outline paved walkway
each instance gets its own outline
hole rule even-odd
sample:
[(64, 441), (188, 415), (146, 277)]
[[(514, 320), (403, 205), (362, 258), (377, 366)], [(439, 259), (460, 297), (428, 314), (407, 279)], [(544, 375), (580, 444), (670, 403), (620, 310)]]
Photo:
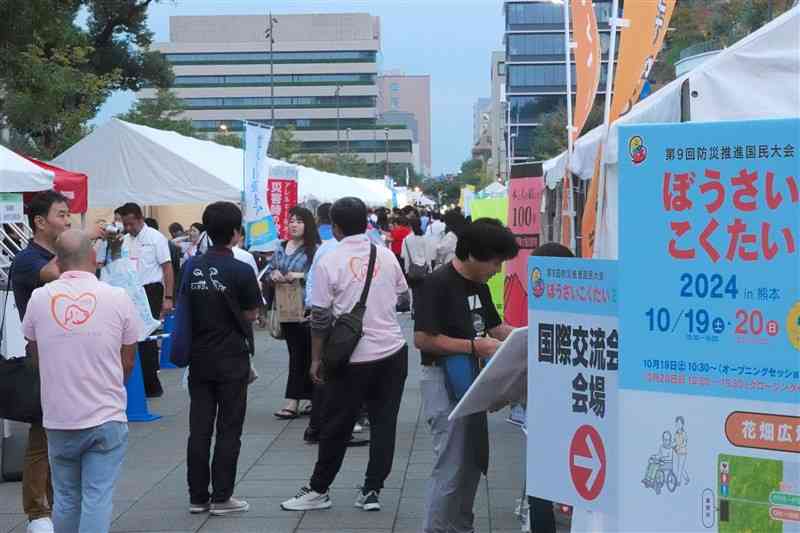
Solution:
[[(261, 377), (251, 388), (235, 494), (248, 500), (252, 509), (244, 515), (221, 518), (189, 514), (187, 508), (185, 448), (188, 431), (188, 395), (179, 388), (181, 370), (167, 370), (160, 374), (166, 390), (165, 398), (151, 402), (151, 411), (164, 415), (160, 421), (130, 425), (130, 446), (122, 475), (116, 486), (113, 532), (295, 533), (349, 532), (404, 533), (419, 532), (423, 513), (425, 487), (432, 463), (430, 439), (421, 411), (418, 353), (412, 348), (410, 370), (398, 422), (397, 448), (392, 473), (381, 496), (383, 511), (367, 513), (353, 507), (357, 484), (362, 482), (368, 455), (368, 448), (349, 449), (342, 469), (331, 490), (334, 506), (331, 510), (301, 513), (281, 511), (278, 504), (307, 482), (316, 458), (317, 447), (305, 445), (301, 439), (308, 419), (286, 422), (275, 419), (272, 414), (280, 406), (284, 391), (288, 357), (284, 343), (275, 341), (262, 332), (256, 341), (259, 348), (256, 365)], [(481, 484), (476, 505), (477, 527), (481, 533), (520, 531), (519, 523), (513, 513), (516, 500), (520, 495), (524, 474), (524, 442), (518, 430), (504, 422), (506, 411), (490, 416), (492, 455), (489, 477)], [(21, 509), (21, 484), (0, 482), (0, 532), (25, 532), (25, 524)], [(404, 324), (410, 339), (410, 322), (404, 318)]]

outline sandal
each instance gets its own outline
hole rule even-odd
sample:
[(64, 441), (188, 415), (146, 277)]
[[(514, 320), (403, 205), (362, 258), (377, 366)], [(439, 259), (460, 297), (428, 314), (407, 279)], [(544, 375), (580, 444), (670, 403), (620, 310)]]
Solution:
[(286, 408), (283, 408), (278, 411), (274, 413), (274, 416), (279, 419), (286, 420), (290, 420), (298, 418), (298, 414), (297, 411)]
[(305, 405), (299, 412), (299, 416), (311, 416), (312, 412), (312, 404), (308, 403), (310, 404)]

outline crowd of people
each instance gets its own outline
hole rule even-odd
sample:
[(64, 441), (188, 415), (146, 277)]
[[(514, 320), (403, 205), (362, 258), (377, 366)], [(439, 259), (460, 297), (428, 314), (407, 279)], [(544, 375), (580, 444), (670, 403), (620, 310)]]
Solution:
[[(509, 229), (494, 219), (469, 220), (457, 209), (442, 215), (413, 208), (371, 210), (357, 197), (318, 206), (315, 213), (299, 205), (291, 209), (287, 236), (265, 262), (243, 249), (244, 232), (240, 207), (227, 202), (211, 203), (187, 232), (177, 222), (169, 225), (170, 240), (158, 231), (157, 221), (146, 219), (140, 206), (130, 203), (116, 209), (114, 222), (88, 231), (70, 229), (65, 197), (46, 191), (29, 203), (29, 220), (35, 236), (15, 260), (11, 274), (29, 353), (38, 363), (41, 375), (43, 421), (31, 426), (23, 483), (24, 509), (32, 532), (108, 531), (111, 518), (111, 494), (127, 449), (125, 381), (131, 370), (138, 345), (147, 397), (164, 394), (158, 375), (158, 345), (142, 336), (142, 322), (126, 292), (97, 280), (97, 270), (120, 257), (134, 262), (154, 318), (164, 318), (179, 300), (191, 323), (191, 357), (188, 365), (190, 405), (187, 456), (189, 512), (221, 515), (248, 511), (249, 504), (233, 495), (255, 350), (252, 326), (263, 310), (283, 316), (278, 293), (291, 294), (300, 311), (278, 323), (289, 356), (285, 401), (273, 414), (281, 420), (309, 416), (304, 441), (318, 445), (318, 456), (307, 485), (280, 505), (284, 510), (307, 511), (332, 507), (329, 489), (340, 469), (348, 447), (370, 445), (364, 482), (354, 505), (368, 512), (381, 509), (380, 493), (393, 465), (398, 415), (409, 367), (409, 348), (401, 326), (401, 315), (413, 300), (414, 343), (421, 353), (423, 412), (433, 438), (434, 463), (426, 499), (424, 532), (473, 531), (473, 504), (480, 476), (488, 466), (488, 433), (485, 413), (449, 421), (448, 416), (457, 402), (446, 362), (452, 356), (466, 356), (476, 364), (492, 356), (512, 329), (501, 322), (486, 284), (519, 249)], [(352, 325), (354, 342), (340, 364), (333, 360), (333, 341)], [(369, 426), (369, 440), (356, 437), (364, 426)]]

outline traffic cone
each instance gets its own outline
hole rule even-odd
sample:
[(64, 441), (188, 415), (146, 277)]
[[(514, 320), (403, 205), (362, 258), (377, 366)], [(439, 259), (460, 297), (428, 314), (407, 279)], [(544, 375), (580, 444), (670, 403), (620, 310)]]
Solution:
[(171, 336), (174, 331), (175, 321), (175, 313), (171, 313), (164, 318), (164, 333), (169, 334), (169, 336), (163, 339), (161, 343), (160, 360), (160, 369), (173, 369), (177, 368), (170, 360), (171, 343), (172, 341)]
[(148, 422), (160, 419), (160, 415), (150, 413), (145, 395), (143, 377), (138, 350), (137, 350), (134, 367), (132, 372), (126, 384), (127, 396), (127, 403), (126, 414), (129, 422)]

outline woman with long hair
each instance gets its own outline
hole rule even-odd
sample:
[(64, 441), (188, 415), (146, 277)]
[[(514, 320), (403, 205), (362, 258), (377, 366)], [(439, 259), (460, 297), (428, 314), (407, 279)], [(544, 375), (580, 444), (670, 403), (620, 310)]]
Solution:
[(201, 237), (205, 231), (203, 224), (196, 222), (192, 223), (188, 231), (188, 242), (183, 243), (185, 246), (183, 257), (183, 263), (191, 257), (198, 254), (199, 249), (201, 242)]
[[(290, 210), (289, 229), (289, 239), (280, 243), (266, 271), (267, 278), (274, 288), (278, 284), (291, 283), (300, 283), (305, 294), (305, 281), (320, 241), (315, 219), (311, 211), (303, 207), (297, 206)], [(300, 322), (289, 322), (281, 323), (289, 354), (289, 370), (285, 395), (286, 401), (284, 407), (274, 413), (278, 419), (293, 419), (303, 414), (310, 414), (313, 394), (313, 385), (309, 373), (311, 361), (311, 338), (308, 320)], [(301, 411), (300, 402), (304, 400), (308, 402)]]

